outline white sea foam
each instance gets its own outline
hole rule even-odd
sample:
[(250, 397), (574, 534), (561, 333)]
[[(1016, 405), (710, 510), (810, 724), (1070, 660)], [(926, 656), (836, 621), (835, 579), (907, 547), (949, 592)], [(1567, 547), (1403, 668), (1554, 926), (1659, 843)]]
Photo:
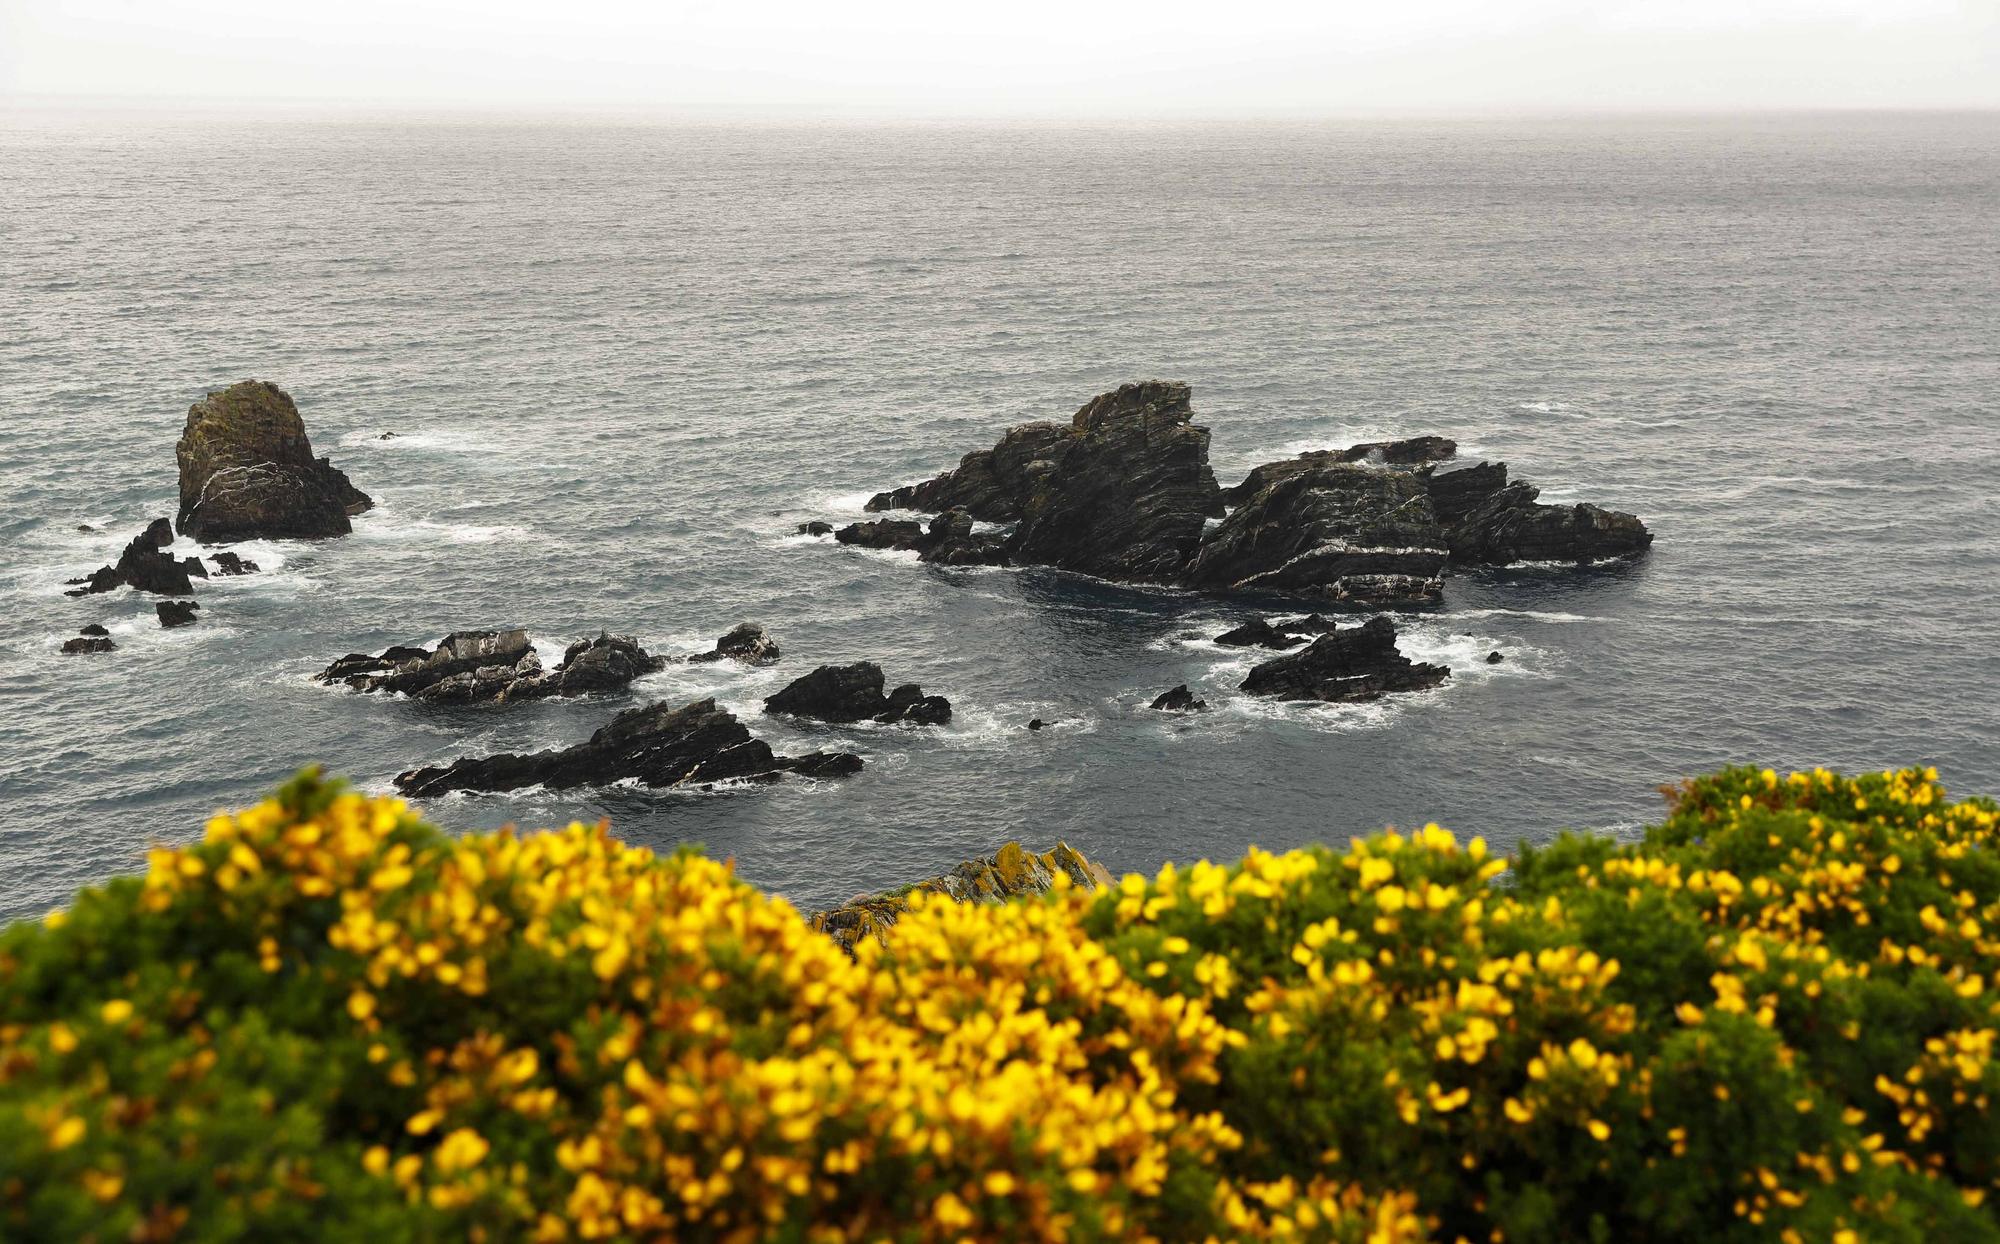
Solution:
[(359, 429), (342, 435), (338, 443), (345, 448), (392, 451), (486, 452), (495, 448), (495, 442), (489, 437), (463, 430), (412, 432), (398, 432), (384, 440), (382, 429)]

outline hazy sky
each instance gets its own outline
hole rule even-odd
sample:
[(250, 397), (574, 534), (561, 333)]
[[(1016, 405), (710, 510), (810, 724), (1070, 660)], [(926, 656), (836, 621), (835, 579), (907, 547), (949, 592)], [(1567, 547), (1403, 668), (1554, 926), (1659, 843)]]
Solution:
[(846, 0), (0, 0), (0, 96), (166, 97), (210, 101), (310, 100), (360, 104), (614, 105), (720, 113), (1070, 115), (1335, 113), (1368, 110), (1501, 108), (2000, 107), (2000, 0), (1198, 0)]

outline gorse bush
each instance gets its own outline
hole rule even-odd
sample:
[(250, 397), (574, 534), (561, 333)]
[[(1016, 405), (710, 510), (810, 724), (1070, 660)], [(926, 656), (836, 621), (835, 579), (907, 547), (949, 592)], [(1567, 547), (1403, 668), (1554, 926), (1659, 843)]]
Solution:
[(714, 860), (623, 847), (599, 829), (447, 838), (394, 801), (364, 798), (308, 774), (252, 810), (212, 820), (201, 844), (153, 853), (149, 874), (81, 893), (69, 911), (0, 934), (0, 1236), (10, 1240), (402, 1239), (956, 1240), (1085, 1239), (1966, 1241), (2000, 1238), (1989, 1197), (2000, 1174), (1994, 1047), (2000, 870), (1991, 800), (1948, 803), (1929, 771), (1858, 777), (1730, 770), (1677, 791), (1668, 820), (1635, 846), (1573, 835), (1507, 863), (1436, 828), (1142, 878), (997, 905), (918, 898), (884, 938), (847, 955)]

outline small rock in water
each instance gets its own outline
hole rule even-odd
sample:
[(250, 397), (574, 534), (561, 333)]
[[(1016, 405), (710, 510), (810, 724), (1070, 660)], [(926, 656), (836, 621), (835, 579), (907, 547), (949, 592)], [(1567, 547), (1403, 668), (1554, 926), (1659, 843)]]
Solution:
[(777, 661), (781, 656), (779, 647), (760, 624), (744, 621), (720, 637), (711, 651), (688, 657), (689, 662), (700, 663), (713, 662), (729, 659), (752, 665), (766, 665)]
[(1196, 698), (1186, 684), (1180, 684), (1155, 698), (1149, 706), (1154, 710), (1185, 713), (1190, 712), (1205, 711), (1207, 707), (1205, 700)]
[(1437, 686), (1450, 676), (1447, 667), (1412, 662), (1398, 650), (1395, 626), (1385, 617), (1377, 616), (1360, 626), (1324, 635), (1303, 650), (1278, 657), (1253, 667), (1240, 687), (1248, 693), (1280, 699), (1331, 702), (1363, 702), (1378, 699), (1384, 694), (1422, 690)]
[(1281, 650), (1298, 646), (1307, 642), (1304, 638), (1286, 634), (1259, 616), (1214, 637), (1214, 643), (1230, 646), (1256, 646)]
[(256, 562), (244, 559), (235, 553), (226, 551), (213, 554), (211, 559), (216, 564), (216, 574), (226, 577), (255, 573), (260, 569)]
[(1485, 659), (1485, 662), (1490, 665), (1502, 663), (1504, 659), (1503, 654), (1496, 650), (1489, 653)]
[(93, 624), (82, 629), (80, 637), (70, 639), (61, 644), (61, 653), (67, 655), (110, 652), (115, 650), (115, 644), (107, 637), (108, 633), (103, 627)]
[(834, 534), (834, 527), (830, 522), (815, 520), (801, 524), (797, 529), (799, 534), (804, 534), (816, 537), (822, 537)]
[(156, 613), (161, 626), (170, 629), (193, 624), (196, 620), (195, 611), (200, 607), (196, 601), (161, 601), (156, 604)]
[(398, 438), (398, 433), (391, 431), (384, 431), (375, 438), (380, 441), (386, 441)]
[(109, 635), (108, 629), (99, 624), (92, 623), (80, 628), (80, 634), (84, 636), (105, 637)]
[(1031, 731), (1039, 731), (1048, 727), (1049, 723), (1038, 717), (1032, 719), (1026, 724), (1026, 728)]
[(885, 724), (901, 722), (923, 725), (944, 724), (950, 720), (953, 708), (945, 697), (925, 694), (918, 684), (902, 684), (885, 696), (883, 692), (885, 677), (879, 665), (864, 661), (845, 666), (824, 665), (799, 678), (764, 701), (765, 711), (840, 723), (870, 720)]
[(526, 632), (518, 628), (504, 631), (468, 631), (451, 633), (434, 648), (394, 646), (377, 655), (354, 653), (340, 658), (315, 678), (325, 684), (343, 683), (358, 690), (399, 692), (416, 699), (451, 702), (485, 702), (574, 695), (622, 688), (640, 676), (661, 669), (665, 661), (646, 652), (634, 639), (603, 634), (572, 643), (555, 669), (546, 671)]

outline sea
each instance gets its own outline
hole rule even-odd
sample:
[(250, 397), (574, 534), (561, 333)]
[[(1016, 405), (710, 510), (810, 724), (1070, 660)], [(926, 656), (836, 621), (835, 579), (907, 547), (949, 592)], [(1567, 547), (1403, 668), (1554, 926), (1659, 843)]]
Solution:
[[(38, 915), (316, 763), (374, 793), (412, 766), (575, 743), (627, 706), (714, 697), (780, 750), (855, 749), (868, 761), (858, 778), (691, 792), (631, 788), (445, 796), (420, 810), (448, 830), (608, 821), (619, 838), (663, 851), (694, 843), (806, 909), (927, 876), (1007, 842), (1068, 843), (1122, 873), (1437, 822), (1507, 851), (1571, 828), (1631, 839), (1662, 813), (1660, 787), (1729, 764), (1859, 770), (1935, 764), (1956, 794), (2000, 793), (2000, 120), (1993, 114), (1634, 115), (1131, 124), (701, 123), (655, 118), (60, 111), (0, 111), (0, 920)], [(1508, 466), (1552, 501), (1588, 500), (1642, 515), (1657, 541), (1641, 559), (1588, 569), (1540, 566), (1453, 574), (1442, 607), (1397, 615), (1405, 652), (1453, 670), (1438, 690), (1341, 708), (1264, 702), (1235, 689), (1257, 656), (1209, 640), (1267, 603), (1108, 583), (1045, 569), (941, 568), (798, 536), (807, 519), (853, 520), (869, 493), (936, 473), (1023, 420), (1066, 418), (1091, 395), (1146, 377), (1189, 381), (1220, 482), (1300, 450), (1433, 432)], [(63, 595), (176, 500), (175, 441), (192, 401), (245, 377), (285, 386), (322, 452), (378, 502), (343, 539), (235, 545), (262, 573), (199, 584), (200, 622), (169, 632), (140, 594)], [(526, 626), (547, 657), (601, 628), (686, 655), (743, 619), (764, 623), (785, 651), (773, 668), (673, 664), (619, 695), (449, 708), (315, 684), (333, 658), (473, 628)], [(760, 699), (817, 664), (869, 660), (954, 702), (949, 727), (818, 726), (765, 718)], [(110, 628), (115, 654), (66, 658), (56, 649), (87, 622)], [(1210, 707), (1182, 718), (1146, 706), (1183, 681)]]

